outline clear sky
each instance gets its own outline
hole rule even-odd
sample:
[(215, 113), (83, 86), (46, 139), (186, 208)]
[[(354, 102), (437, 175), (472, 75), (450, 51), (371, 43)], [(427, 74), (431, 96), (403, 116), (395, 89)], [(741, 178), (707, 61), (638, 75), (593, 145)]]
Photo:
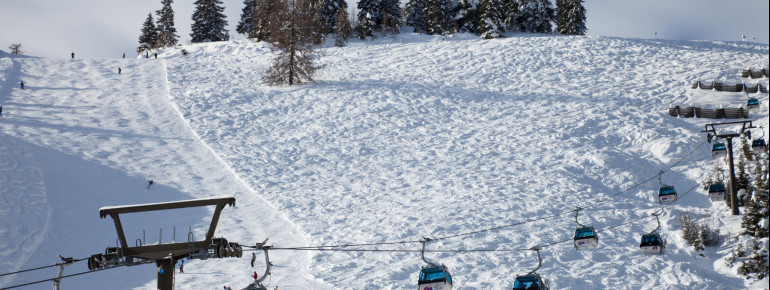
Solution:
[[(161, 9), (161, 0), (0, 0), (0, 49), (7, 52), (9, 44), (21, 42), (26, 55), (64, 58), (74, 51), (77, 57), (88, 58), (107, 58), (120, 57), (124, 52), (129, 56), (134, 57), (141, 28), (148, 13)], [(682, 40), (712, 40), (739, 41), (744, 34), (748, 40), (768, 44), (770, 21), (770, 0), (586, 0), (588, 35), (615, 36), (637, 38), (655, 38), (667, 39)], [(189, 43), (191, 20), (195, 0), (175, 0), (172, 6), (175, 12), (175, 24), (182, 43)], [(244, 5), (242, 0), (223, 0), (228, 23), (231, 39), (245, 38), (234, 31)], [(352, 7), (356, 6), (357, 0), (347, 0)]]

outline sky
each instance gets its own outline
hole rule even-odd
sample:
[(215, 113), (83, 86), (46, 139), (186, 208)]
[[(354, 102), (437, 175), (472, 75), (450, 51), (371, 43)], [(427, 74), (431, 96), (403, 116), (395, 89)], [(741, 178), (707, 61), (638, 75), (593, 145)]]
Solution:
[[(71, 52), (82, 58), (116, 58), (125, 53), (130, 57), (135, 56), (140, 31), (148, 13), (153, 13), (161, 8), (161, 0), (137, 0), (129, 1), (107, 0), (0, 0), (0, 50), (7, 51), (11, 44), (20, 42), (26, 55), (60, 58), (70, 57)], [(737, 0), (733, 1), (713, 0), (588, 0), (584, 2), (587, 12), (587, 35), (680, 40), (707, 40), (740, 41), (743, 35), (749, 40), (769, 44), (770, 0)], [(195, 0), (177, 0), (171, 5), (175, 12), (175, 23), (181, 43), (188, 43)], [(223, 0), (231, 39), (243, 39), (234, 30), (240, 18), (243, 0)], [(349, 7), (356, 7), (357, 0), (348, 0)]]

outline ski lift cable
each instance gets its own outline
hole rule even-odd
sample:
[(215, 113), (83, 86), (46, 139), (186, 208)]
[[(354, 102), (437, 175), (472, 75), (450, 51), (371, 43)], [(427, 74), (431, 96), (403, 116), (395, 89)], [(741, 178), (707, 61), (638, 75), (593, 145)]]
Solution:
[[(2, 274), (0, 274), (0, 277), (8, 275), (16, 274), (26, 272), (43, 269), (53, 267), (57, 267), (65, 264), (69, 264), (71, 263), (67, 263), (61, 262), (63, 263), (55, 263), (51, 265), (32, 268)], [(87, 258), (83, 258), (81, 259), (77, 259), (72, 261), (72, 263), (81, 261), (89, 259)]]
[[(452, 253), (475, 252), (509, 252), (530, 251), (534, 248), (518, 248), (496, 249), (459, 249), (437, 250), (427, 250), (403, 249), (350, 249), (322, 247), (274, 247), (270, 250), (310, 251), (345, 252), (380, 252), (403, 253), (419, 253), (423, 252), (434, 253)], [(595, 230), (597, 232), (602, 232), (632, 224), (659, 214), (670, 204), (665, 204), (652, 213), (641, 217), (630, 220), (620, 224), (607, 227)], [(535, 246), (541, 249), (554, 246), (572, 241), (572, 238)], [(682, 195), (681, 198), (674, 202), (678, 202), (682, 198), (697, 188), (699, 186), (697, 185), (691, 188)], [(432, 242), (437, 239), (431, 239)]]
[[(553, 214), (546, 216), (494, 227), (463, 233), (447, 236), (431, 239), (434, 240), (442, 240), (470, 235), (516, 226), (538, 221), (557, 217), (574, 211), (576, 210), (570, 210), (559, 213)], [(396, 241), (372, 243), (351, 244), (333, 245), (309, 246), (300, 247), (282, 248), (284, 249), (304, 250), (302, 249), (312, 250), (331, 249), (344, 247), (372, 246), (402, 244), (419, 243), (423, 240), (409, 240), (405, 241)], [(579, 207), (583, 209), (589, 208), (604, 203), (617, 196), (630, 191), (660, 176), (658, 175), (640, 182), (626, 189), (609, 196), (610, 198)], [(705, 144), (707, 142), (702, 142), (676, 162), (662, 170), (659, 171), (664, 173), (676, 166)], [(2, 274), (0, 276), (4, 276), (14, 274), (42, 269), (57, 266), (61, 264), (54, 264), (54, 265), (28, 269)], [(73, 260), (76, 262), (89, 259), (87, 258)], [(244, 245), (243, 247), (256, 248), (253, 246), (248, 246)]]
[[(552, 218), (571, 213), (576, 210), (571, 210), (536, 218), (534, 218), (522, 221), (484, 229), (441, 237), (431, 239), (433, 240), (442, 240), (465, 236), (517, 226), (529, 223)], [(423, 240), (410, 240), (406, 241), (394, 241), (374, 243), (356, 244), (330, 245), (310, 246), (290, 247), (293, 249), (297, 249), (304, 248), (308, 249), (331, 248), (347, 247), (370, 246), (387, 245), (400, 244), (419, 243)], [(587, 209), (607, 202), (619, 195), (626, 193), (643, 185), (659, 177), (659, 176), (656, 172), (656, 175), (609, 196), (609, 198), (585, 205), (580, 207), (582, 209)], [(676, 166), (708, 142), (700, 142), (698, 146), (695, 147), (683, 157), (671, 165), (659, 171), (664, 173)]]
[(77, 273), (68, 275), (64, 275), (59, 278), (59, 277), (55, 278), (51, 278), (37, 281), (21, 284), (11, 286), (0, 288), (0, 290), (11, 289), (26, 286), (42, 283), (70, 277), (72, 277), (95, 272), (111, 269), (127, 266), (128, 265), (121, 265), (117, 266), (82, 272)]

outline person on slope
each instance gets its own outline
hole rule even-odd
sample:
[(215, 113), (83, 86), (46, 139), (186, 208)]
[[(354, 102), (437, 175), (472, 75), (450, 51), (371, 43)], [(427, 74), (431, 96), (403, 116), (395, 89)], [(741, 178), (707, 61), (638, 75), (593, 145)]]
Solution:
[(24, 85), (23, 81), (20, 81), (20, 85), (21, 89), (24, 89)]
[(71, 54), (71, 58), (74, 59), (75, 55), (75, 54), (73, 51)]

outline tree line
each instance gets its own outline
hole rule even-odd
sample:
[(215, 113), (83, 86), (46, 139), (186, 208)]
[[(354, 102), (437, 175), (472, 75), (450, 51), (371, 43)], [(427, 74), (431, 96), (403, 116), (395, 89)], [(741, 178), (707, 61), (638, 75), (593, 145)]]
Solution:
[[(378, 34), (398, 33), (402, 25), (411, 26), (415, 32), (433, 35), (443, 35), (461, 32), (474, 33), (485, 39), (502, 37), (506, 32), (555, 33), (570, 35), (584, 35), (586, 31), (586, 11), (583, 5), (584, 0), (555, 0), (555, 8), (550, 0), (408, 0), (402, 8), (399, 0), (358, 0), (357, 13), (351, 20), (347, 12), (348, 8), (345, 0), (244, 0), (241, 16), (236, 28), (236, 32), (256, 41), (271, 41), (271, 30), (276, 26), (275, 15), (288, 15), (278, 10), (306, 6), (313, 9), (299, 9), (306, 19), (313, 19), (312, 23), (307, 23), (312, 43), (319, 44), (327, 35), (334, 34), (336, 45), (343, 46), (353, 34), (360, 39), (375, 38)], [(191, 35), (191, 43), (230, 40), (221, 0), (196, 0)], [(163, 9), (156, 11), (157, 23), (150, 12), (144, 23), (139, 41), (138, 52), (175, 45), (178, 41), (171, 6), (172, 0), (162, 0)]]
[[(350, 37), (355, 36), (362, 40), (374, 38), (379, 35), (398, 34), (402, 25), (411, 26), (415, 32), (433, 35), (443, 35), (461, 32), (474, 33), (485, 39), (502, 37), (507, 32), (550, 33), (556, 32), (561, 34), (582, 35), (586, 33), (584, 0), (556, 0), (556, 7), (552, 7), (551, 0), (408, 0), (402, 9), (400, 0), (359, 0), (356, 7), (358, 12), (352, 18), (347, 14), (348, 9), (346, 0), (244, 0), (241, 17), (235, 31), (257, 41), (266, 41), (279, 51), (271, 68), (266, 71), (263, 80), (272, 85), (295, 84), (312, 81), (312, 74), (320, 68), (314, 65), (315, 54), (313, 46), (321, 44), (328, 35), (333, 34), (336, 46), (344, 46)], [(191, 35), (192, 43), (230, 40), (221, 0), (196, 0)], [(172, 0), (161, 0), (163, 8), (155, 12), (159, 20), (154, 21), (151, 12), (144, 23), (139, 41), (138, 53), (154, 49), (176, 45), (178, 38), (174, 26)]]

